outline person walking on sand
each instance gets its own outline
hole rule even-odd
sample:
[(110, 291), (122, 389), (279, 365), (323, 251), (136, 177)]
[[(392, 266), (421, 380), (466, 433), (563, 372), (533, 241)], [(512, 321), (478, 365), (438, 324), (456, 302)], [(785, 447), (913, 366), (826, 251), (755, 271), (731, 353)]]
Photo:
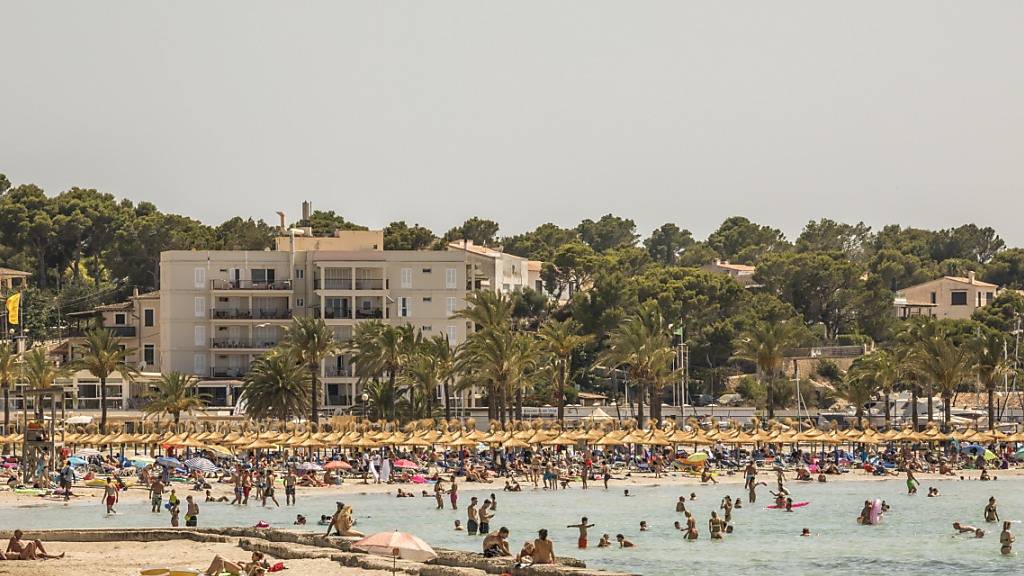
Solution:
[(567, 528), (578, 528), (579, 532), (578, 543), (578, 549), (586, 549), (588, 544), (588, 529), (595, 526), (592, 524), (588, 524), (588, 517), (582, 517), (580, 523), (572, 525), (567, 525)]
[(996, 503), (996, 499), (993, 497), (989, 497), (988, 503), (983, 512), (985, 521), (990, 523), (994, 523), (1000, 520), (998, 513)]
[(908, 491), (908, 495), (912, 495), (917, 493), (917, 487), (921, 484), (914, 475), (913, 470), (908, 467), (906, 471), (907, 473), (906, 483)]
[(119, 498), (118, 490), (111, 478), (108, 478), (101, 497), (101, 500), (105, 503), (107, 515), (116, 514), (116, 510), (114, 508), (115, 503), (117, 503)]
[(262, 506), (266, 508), (266, 503), (268, 498), (274, 502), (275, 506), (280, 507), (279, 503), (276, 499), (275, 492), (275, 476), (272, 472), (268, 472), (265, 477), (266, 481), (266, 485), (263, 491), (262, 498)]

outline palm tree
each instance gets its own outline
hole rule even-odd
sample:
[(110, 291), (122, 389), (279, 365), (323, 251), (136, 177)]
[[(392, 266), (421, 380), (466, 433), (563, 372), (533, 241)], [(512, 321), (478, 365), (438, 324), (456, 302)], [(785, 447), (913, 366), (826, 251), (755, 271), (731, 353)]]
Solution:
[(879, 383), (876, 378), (877, 373), (870, 364), (870, 356), (859, 358), (836, 387), (836, 392), (838, 396), (856, 407), (855, 416), (859, 422), (864, 410), (864, 405), (872, 399), (880, 387)]
[(944, 422), (947, 427), (950, 423), (952, 398), (959, 388), (969, 377), (972, 364), (971, 356), (966, 347), (958, 346), (945, 337), (934, 337), (922, 343), (915, 361), (915, 369), (937, 388), (943, 400), (944, 406)]
[(855, 362), (849, 373), (856, 377), (866, 377), (871, 379), (883, 396), (886, 427), (891, 427), (890, 397), (903, 372), (902, 368), (892, 352), (885, 350), (879, 350), (867, 356), (862, 357)]
[[(352, 338), (351, 346), (354, 351), (352, 358), (356, 374), (364, 383), (371, 379), (377, 378), (386, 373), (388, 386), (391, 398), (397, 399), (396, 383), (417, 348), (417, 334), (410, 325), (396, 326), (386, 325), (377, 320), (357, 325)], [(393, 404), (385, 416), (391, 418), (395, 418), (395, 407)]]
[(408, 410), (406, 415), (411, 419), (431, 417), (433, 413), (433, 400), (440, 382), (438, 362), (435, 356), (421, 350), (412, 356), (404, 370), (400, 381), (405, 387), (405, 392), (408, 396)]
[(987, 409), (989, 429), (994, 430), (996, 421), (994, 402), (994, 397), (999, 381), (1005, 377), (1014, 374), (1014, 367), (1005, 354), (1005, 339), (999, 334), (990, 333), (988, 334), (979, 334), (971, 341), (970, 345), (972, 356), (972, 366), (977, 375), (979, 382), (987, 394)]
[(10, 433), (9, 426), (10, 422), (9, 399), (10, 391), (14, 381), (17, 371), (17, 366), (16, 362), (17, 356), (8, 342), (2, 342), (0, 345), (0, 386), (3, 390), (4, 416), (4, 430), (5, 434)]
[(304, 366), (308, 372), (311, 391), (309, 406), (311, 423), (319, 423), (320, 372), (322, 363), (327, 357), (340, 352), (341, 348), (335, 340), (333, 331), (321, 318), (307, 317), (295, 317), (285, 334), (284, 344), (292, 350), (297, 361)]
[(656, 302), (648, 301), (638, 307), (635, 313), (624, 321), (609, 335), (608, 348), (598, 361), (612, 368), (624, 368), (628, 381), (633, 382), (637, 389), (637, 419), (642, 427), (644, 423), (643, 403), (645, 396), (650, 395), (652, 416), (660, 422), (661, 392), (662, 387), (674, 379), (677, 373), (670, 368), (675, 355), (671, 345), (671, 337)]
[(768, 420), (773, 419), (775, 406), (774, 389), (774, 382), (782, 374), (786, 351), (798, 343), (797, 331), (799, 326), (793, 320), (780, 322), (760, 322), (743, 334), (737, 343), (735, 357), (753, 362), (756, 366), (758, 378), (767, 391)]
[(309, 413), (312, 398), (310, 373), (307, 363), (301, 361), (297, 352), (293, 348), (278, 347), (253, 361), (247, 374), (240, 399), (245, 402), (247, 414), (254, 419), (264, 419), (271, 418), (284, 421), (296, 418), (300, 418)]
[(513, 310), (513, 302), (504, 294), (486, 290), (480, 290), (468, 294), (465, 300), (466, 306), (454, 314), (452, 318), (460, 318), (470, 321), (477, 327), (477, 331), (491, 329), (499, 329), (509, 326)]
[[(36, 347), (23, 354), (23, 360), (18, 366), (18, 376), (27, 383), (28, 387), (34, 389), (42, 389), (54, 386), (57, 379), (69, 376), (71, 371), (65, 367), (56, 366), (48, 357), (46, 351), (41, 347)], [(43, 419), (43, 408), (41, 400), (37, 398), (35, 409), (36, 419)]]
[(392, 411), (397, 401), (393, 389), (389, 388), (386, 384), (376, 379), (364, 383), (363, 390), (367, 397), (363, 418), (369, 418), (372, 413), (374, 419), (379, 419), (386, 418), (388, 414)]
[(499, 419), (503, 424), (506, 420), (506, 406), (512, 412), (512, 396), (519, 396), (523, 388), (529, 385), (529, 374), (536, 362), (532, 336), (522, 333), (514, 333), (508, 327), (501, 329), (485, 329), (472, 333), (459, 350), (456, 361), (456, 368), (464, 377), (465, 382), (482, 383), (488, 390), (489, 419)]
[(572, 356), (575, 351), (592, 340), (592, 336), (578, 334), (580, 326), (576, 321), (571, 318), (565, 321), (551, 320), (546, 322), (540, 327), (539, 334), (542, 348), (550, 358), (549, 366), (553, 368), (553, 376), (556, 393), (557, 415), (559, 422), (564, 424), (565, 389), (569, 386), (572, 375)]
[(422, 345), (425, 353), (431, 355), (434, 360), (438, 378), (442, 385), (442, 391), (444, 398), (444, 414), (446, 419), (451, 419), (450, 391), (457, 373), (456, 365), (457, 347), (453, 347), (446, 334), (442, 334), (425, 340)]
[(198, 379), (193, 376), (177, 372), (172, 372), (168, 374), (162, 374), (160, 379), (156, 384), (156, 389), (147, 392), (145, 396), (149, 401), (142, 409), (148, 414), (167, 414), (173, 418), (176, 432), (180, 421), (180, 413), (185, 412), (191, 415), (195, 409), (201, 410), (206, 407), (206, 402), (202, 396), (198, 394)]
[(107, 393), (106, 384), (107, 380), (112, 374), (117, 373), (121, 375), (123, 381), (130, 383), (138, 372), (126, 362), (126, 357), (135, 352), (121, 345), (120, 340), (111, 330), (101, 327), (91, 330), (86, 334), (84, 355), (74, 365), (76, 369), (83, 369), (87, 371), (99, 380), (101, 416), (100, 426), (100, 433), (106, 433), (107, 415)]

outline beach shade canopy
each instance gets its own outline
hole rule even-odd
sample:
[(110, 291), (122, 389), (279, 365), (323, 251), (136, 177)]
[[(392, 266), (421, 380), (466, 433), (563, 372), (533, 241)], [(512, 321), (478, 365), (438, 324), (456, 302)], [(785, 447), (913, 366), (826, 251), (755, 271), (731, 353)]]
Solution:
[(176, 468), (182, 468), (182, 463), (178, 459), (166, 456), (162, 456), (156, 459), (156, 463), (160, 465), (165, 467)]
[(93, 416), (83, 415), (69, 417), (65, 420), (65, 424), (76, 425), (86, 425), (91, 424), (93, 420)]
[(411, 469), (416, 469), (419, 467), (415, 463), (409, 460), (403, 459), (398, 459), (394, 461), (394, 468)]
[(205, 473), (217, 471), (219, 468), (208, 459), (200, 457), (197, 457), (186, 460), (184, 464), (189, 470), (197, 470)]
[(411, 534), (396, 531), (392, 532), (382, 532), (367, 537), (352, 544), (353, 548), (377, 555), (391, 557), (395, 557), (417, 562), (424, 562), (437, 558), (436, 552), (423, 540)]
[(76, 456), (71, 456), (68, 460), (71, 465), (75, 466), (84, 465), (86, 464), (86, 460), (80, 457)]
[(102, 453), (95, 449), (89, 448), (85, 448), (76, 452), (74, 455), (81, 458), (88, 458), (94, 456), (98, 456)]
[(323, 469), (320, 465), (314, 462), (302, 462), (296, 466), (296, 469), (302, 471), (319, 471)]
[(324, 465), (324, 470), (334, 470), (338, 469), (343, 470), (351, 470), (352, 466), (347, 462), (340, 460), (331, 461)]

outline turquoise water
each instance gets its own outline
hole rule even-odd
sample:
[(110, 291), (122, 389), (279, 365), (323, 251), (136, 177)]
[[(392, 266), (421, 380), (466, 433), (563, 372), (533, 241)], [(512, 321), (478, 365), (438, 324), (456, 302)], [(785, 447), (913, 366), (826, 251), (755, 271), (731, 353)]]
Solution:
[[(770, 494), (759, 487), (760, 502), (733, 512), (735, 532), (723, 541), (711, 541), (707, 536), (707, 519), (724, 495), (742, 496), (740, 485), (629, 487), (635, 497), (623, 498), (621, 486), (606, 492), (600, 489), (548, 492), (497, 493), (499, 504), (491, 529), (506, 525), (511, 531), (510, 544), (515, 551), (541, 527), (548, 528), (557, 553), (579, 557), (592, 566), (655, 576), (694, 572), (733, 574), (913, 574), (960, 573), (1019, 574), (1022, 568), (1021, 555), (1002, 557), (999, 553), (999, 525), (983, 523), (982, 511), (989, 495), (997, 497), (1001, 517), (1010, 520), (1024, 519), (1024, 480), (1001, 480), (984, 483), (977, 481), (924, 481), (919, 495), (907, 496), (903, 481), (788, 484), (795, 501), (809, 500), (811, 504), (792, 513), (764, 509)], [(415, 533), (437, 547), (480, 551), (480, 539), (452, 530), (455, 518), (465, 523), (465, 505), (474, 493), (482, 501), (485, 493), (464, 491), (457, 511), (435, 511), (433, 498), (397, 499), (388, 495), (310, 496), (300, 500), (298, 507), (274, 509), (232, 507), (226, 504), (202, 504), (200, 526), (251, 525), (262, 519), (277, 527), (289, 527), (297, 512), (315, 522), (321, 513), (330, 513), (339, 497), (354, 506), (359, 529), (367, 533), (396, 529)], [(95, 504), (63, 506), (51, 504), (0, 508), (0, 526), (30, 528), (168, 527), (168, 515), (152, 515), (144, 502), (121, 506), (117, 517), (104, 517), (97, 493)], [(583, 515), (597, 526), (591, 530), (591, 547), (602, 533), (623, 533), (637, 545), (636, 549), (575, 549), (576, 530), (564, 528)], [(673, 511), (677, 497), (694, 491), (699, 497), (687, 506), (697, 517), (702, 539), (686, 543), (671, 524), (683, 516)], [(854, 522), (864, 499), (883, 498), (893, 507), (880, 526), (861, 526)], [(985, 528), (988, 533), (982, 540), (952, 536), (951, 523), (956, 520)], [(1018, 550), (1024, 550), (1024, 525), (1014, 524)], [(925, 498), (928, 486), (940, 487), (940, 498)], [(646, 520), (654, 530), (642, 534), (638, 529), (640, 520)], [(816, 535), (807, 539), (798, 535), (805, 526)]]

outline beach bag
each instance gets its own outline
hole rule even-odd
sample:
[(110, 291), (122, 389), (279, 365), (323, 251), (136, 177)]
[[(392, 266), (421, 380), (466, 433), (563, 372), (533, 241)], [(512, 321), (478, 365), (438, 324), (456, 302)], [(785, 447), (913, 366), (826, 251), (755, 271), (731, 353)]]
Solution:
[(277, 572), (285, 570), (286, 568), (283, 562), (277, 562), (277, 563), (271, 566), (268, 571), (271, 572)]
[(264, 521), (259, 521), (255, 526), (255, 528), (269, 528), (270, 526), (268, 522)]

